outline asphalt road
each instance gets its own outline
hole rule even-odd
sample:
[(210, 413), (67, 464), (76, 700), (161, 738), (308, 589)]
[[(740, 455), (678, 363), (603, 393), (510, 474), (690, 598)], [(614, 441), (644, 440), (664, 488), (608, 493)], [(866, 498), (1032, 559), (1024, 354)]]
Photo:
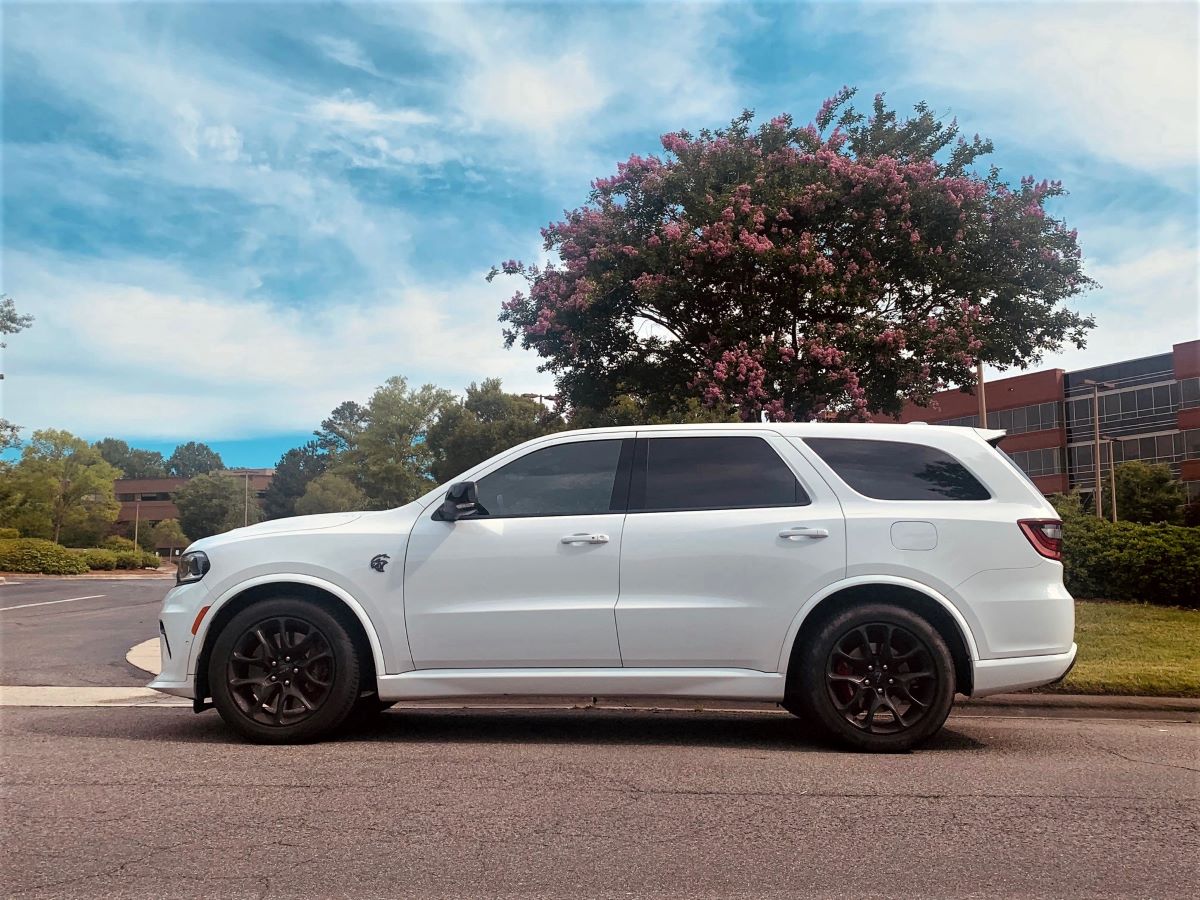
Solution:
[[(150, 678), (125, 662), (125, 655), (132, 645), (157, 636), (158, 609), (173, 580), (169, 577), (136, 577), (121, 579), (78, 578), (74, 579), (11, 579), (19, 583), (0, 585), (0, 685), (143, 686)], [(73, 599), (101, 595), (87, 600)]]
[[(1200, 877), (1200, 725), (1170, 713), (1138, 719), (1002, 716), (961, 708), (932, 746), (904, 756), (866, 756), (838, 752), (811, 740), (800, 722), (779, 711), (393, 709), (374, 724), (335, 742), (269, 749), (240, 743), (211, 711), (199, 716), (180, 708), (2, 708), (0, 712), (0, 894), (15, 897), (835, 897), (1194, 896)], [(146, 677), (123, 662), (128, 646), (153, 635), (154, 614), (166, 582), (78, 580), (0, 586), (0, 684), (144, 684)], [(12, 606), (92, 595), (100, 598), (12, 610)]]
[(1200, 879), (1198, 726), (1163, 722), (955, 718), (934, 747), (903, 756), (851, 756), (816, 745), (788, 715), (574, 711), (392, 711), (372, 729), (334, 743), (269, 749), (235, 742), (212, 715), (176, 709), (5, 709), (0, 717), (5, 844), (0, 873), (12, 897), (470, 897), (1057, 896), (1191, 896)]

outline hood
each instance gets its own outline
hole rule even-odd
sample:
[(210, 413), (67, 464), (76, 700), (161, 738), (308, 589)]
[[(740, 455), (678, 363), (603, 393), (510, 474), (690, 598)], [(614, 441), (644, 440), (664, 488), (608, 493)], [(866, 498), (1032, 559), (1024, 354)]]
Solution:
[(187, 549), (192, 550), (203, 550), (242, 539), (285, 533), (329, 529), (347, 525), (367, 515), (379, 515), (379, 513), (347, 512), (292, 517), (265, 521), (256, 524), (235, 529), (197, 540)]
[(291, 517), (266, 521), (233, 530), (229, 534), (241, 537), (257, 535), (305, 531), (337, 527), (353, 522), (363, 516), (364, 512), (345, 512)]

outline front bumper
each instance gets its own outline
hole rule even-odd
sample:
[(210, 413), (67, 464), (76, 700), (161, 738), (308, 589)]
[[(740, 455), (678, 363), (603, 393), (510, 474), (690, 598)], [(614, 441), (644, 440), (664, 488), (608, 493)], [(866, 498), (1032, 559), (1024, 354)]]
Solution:
[(194, 674), (188, 666), (193, 653), (194, 637), (191, 630), (198, 613), (208, 602), (208, 593), (202, 581), (175, 586), (164, 599), (159, 619), (159, 640), (161, 663), (160, 673), (147, 687), (177, 696), (188, 698), (194, 698)]
[(1074, 664), (1078, 646), (1074, 642), (1066, 653), (1038, 656), (980, 660), (975, 663), (973, 697), (980, 697), (998, 693), (1018, 691), (1055, 682), (1064, 677)]

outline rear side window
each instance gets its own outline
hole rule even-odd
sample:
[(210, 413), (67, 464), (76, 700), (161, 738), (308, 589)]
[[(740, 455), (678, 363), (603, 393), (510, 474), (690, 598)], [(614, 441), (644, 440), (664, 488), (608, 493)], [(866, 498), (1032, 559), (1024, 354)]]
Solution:
[(942, 501), (947, 500), (988, 500), (990, 493), (962, 464), (945, 452), (928, 446), (903, 442), (833, 438), (806, 438), (805, 442), (854, 490), (867, 497), (884, 500)]
[(668, 511), (752, 508), (807, 505), (810, 501), (792, 471), (766, 441), (756, 437), (725, 437), (665, 438), (640, 439), (634, 463), (634, 484), (631, 511)]

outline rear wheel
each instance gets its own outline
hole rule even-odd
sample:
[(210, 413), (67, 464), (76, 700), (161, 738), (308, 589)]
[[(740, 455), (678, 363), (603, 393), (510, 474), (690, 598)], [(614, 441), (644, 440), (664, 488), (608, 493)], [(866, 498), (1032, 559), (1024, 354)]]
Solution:
[(247, 738), (260, 743), (292, 743), (318, 739), (334, 731), (347, 719), (357, 700), (361, 668), (352, 637), (338, 618), (312, 601), (296, 598), (274, 598), (254, 604), (235, 615), (218, 636), (209, 661), (209, 683), (214, 705), (227, 724)]
[(793, 680), (786, 706), (836, 739), (855, 749), (872, 752), (899, 752), (916, 746), (940, 730), (949, 714), (955, 689), (953, 658), (943, 639), (925, 619), (902, 607), (881, 603), (851, 607), (832, 616), (804, 641), (792, 663)]

